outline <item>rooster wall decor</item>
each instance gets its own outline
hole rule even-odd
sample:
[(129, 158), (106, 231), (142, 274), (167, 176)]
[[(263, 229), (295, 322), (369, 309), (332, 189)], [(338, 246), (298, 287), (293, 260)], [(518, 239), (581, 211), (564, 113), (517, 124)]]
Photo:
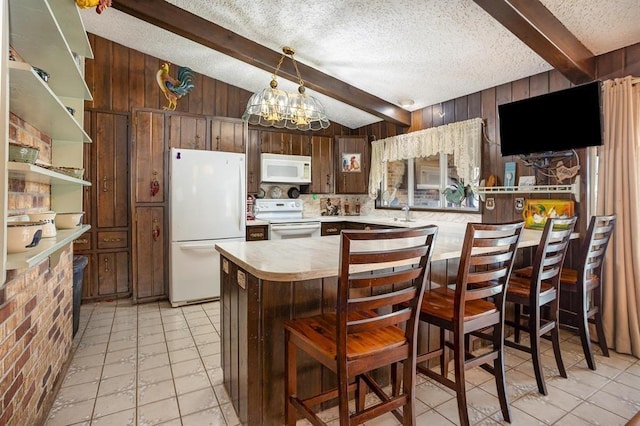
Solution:
[(161, 90), (168, 101), (168, 105), (162, 109), (169, 110), (175, 110), (177, 105), (177, 100), (191, 91), (195, 86), (193, 82), (194, 74), (190, 68), (186, 67), (179, 67), (178, 72), (177, 79), (176, 79), (169, 75), (169, 63), (164, 63), (158, 71), (156, 75), (157, 82)]
[(96, 7), (96, 13), (101, 14), (104, 10), (112, 5), (112, 0), (76, 0), (76, 4), (81, 8), (87, 8)]

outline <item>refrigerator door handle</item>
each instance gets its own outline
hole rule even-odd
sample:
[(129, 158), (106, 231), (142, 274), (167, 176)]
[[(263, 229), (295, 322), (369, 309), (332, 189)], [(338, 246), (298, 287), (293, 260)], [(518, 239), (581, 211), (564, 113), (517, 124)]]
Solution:
[(215, 248), (215, 243), (185, 243), (179, 245), (180, 249), (185, 250), (201, 250), (205, 249), (210, 250), (214, 250)]
[(243, 229), (243, 216), (242, 212), (245, 212), (245, 216), (246, 214), (245, 208), (246, 204), (246, 194), (244, 193), (245, 189), (243, 186), (243, 178), (244, 180), (243, 172), (243, 168), (240, 164), (238, 167), (239, 178), (238, 181), (239, 184), (238, 193), (242, 195), (238, 197), (239, 201), (238, 229), (241, 230)]

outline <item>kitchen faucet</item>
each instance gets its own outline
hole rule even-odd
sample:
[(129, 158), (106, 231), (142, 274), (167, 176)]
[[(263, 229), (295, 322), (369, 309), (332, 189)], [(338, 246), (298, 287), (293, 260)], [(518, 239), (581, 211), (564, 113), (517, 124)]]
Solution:
[(404, 221), (409, 223), (410, 219), (410, 208), (407, 203), (402, 206), (402, 210), (404, 213), (405, 217)]

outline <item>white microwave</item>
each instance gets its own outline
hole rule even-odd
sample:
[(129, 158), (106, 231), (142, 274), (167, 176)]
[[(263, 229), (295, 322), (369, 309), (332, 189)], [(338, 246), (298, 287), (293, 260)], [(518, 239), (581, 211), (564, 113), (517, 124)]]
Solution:
[(261, 155), (261, 182), (289, 183), (306, 184), (311, 182), (311, 156), (272, 154), (266, 153)]

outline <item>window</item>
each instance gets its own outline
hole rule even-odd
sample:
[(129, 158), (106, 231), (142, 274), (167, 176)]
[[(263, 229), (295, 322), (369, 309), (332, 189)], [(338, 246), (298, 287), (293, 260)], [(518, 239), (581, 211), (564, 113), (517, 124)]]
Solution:
[(418, 210), (425, 209), (479, 211), (479, 197), (472, 189), (477, 187), (480, 174), (479, 158), (482, 120), (478, 118), (372, 142), (372, 163), (370, 183), (370, 196), (376, 197), (376, 208), (401, 208), (404, 204)]

